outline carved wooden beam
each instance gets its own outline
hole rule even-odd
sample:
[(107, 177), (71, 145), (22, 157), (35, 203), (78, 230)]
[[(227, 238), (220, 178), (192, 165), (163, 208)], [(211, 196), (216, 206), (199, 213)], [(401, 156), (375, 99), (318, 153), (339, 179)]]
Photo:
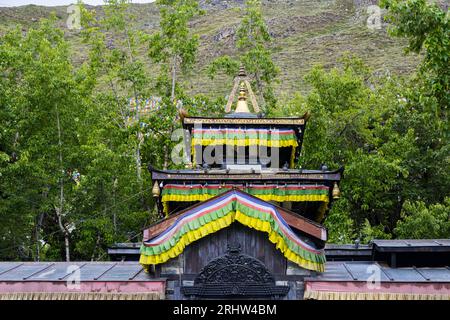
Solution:
[(244, 82), (246, 86), (249, 93), (250, 98), (252, 103), (253, 109), (255, 113), (259, 113), (260, 112), (260, 108), (259, 107), (255, 96), (253, 92), (250, 84), (247, 78)]

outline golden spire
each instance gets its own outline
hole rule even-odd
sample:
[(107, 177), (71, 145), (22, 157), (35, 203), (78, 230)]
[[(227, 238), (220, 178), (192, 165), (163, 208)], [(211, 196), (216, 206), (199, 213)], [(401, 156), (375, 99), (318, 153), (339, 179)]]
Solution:
[(245, 69), (243, 65), (241, 65), (239, 71), (238, 76), (243, 77), (243, 78), (247, 76), (246, 71), (245, 73)]
[(155, 182), (152, 189), (152, 193), (153, 197), (158, 198), (160, 195), (160, 188), (158, 182), (159, 181), (155, 181)]
[(337, 182), (335, 182), (334, 185), (332, 192), (332, 195), (333, 199), (339, 199), (340, 197), (340, 190), (338, 186)]
[(247, 100), (247, 93), (248, 93), (254, 112), (256, 113), (260, 112), (260, 110), (255, 96), (252, 89), (244, 68), (241, 64), (238, 75), (235, 78), (233, 87), (228, 99), (225, 109), (225, 113), (230, 113), (237, 89), (240, 87), (240, 92), (238, 100), (237, 107), (235, 111), (237, 113), (251, 113), (248, 107)]
[(238, 113), (250, 113), (246, 99), (247, 99), (246, 94), (245, 86), (244, 82), (241, 82), (240, 87), (239, 95), (237, 105), (235, 112)]

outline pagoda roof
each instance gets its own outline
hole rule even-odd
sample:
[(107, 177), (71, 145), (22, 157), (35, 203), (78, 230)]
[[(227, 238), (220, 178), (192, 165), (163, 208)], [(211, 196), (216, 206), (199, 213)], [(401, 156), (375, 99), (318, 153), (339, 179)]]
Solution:
[[(243, 194), (248, 198), (260, 202), (267, 202), (244, 192), (239, 190), (230, 190), (205, 201), (198, 203), (158, 221), (146, 229), (144, 231), (144, 236), (143, 238), (144, 242), (148, 240), (156, 237), (165, 231), (173, 225), (174, 225), (178, 218), (198, 207), (214, 201), (218, 198), (226, 196), (231, 193)], [(291, 211), (271, 203), (269, 204), (274, 207), (275, 207), (287, 224), (292, 227), (320, 241), (326, 242), (327, 238), (327, 230), (322, 225)]]
[[(145, 231), (141, 250), (140, 262), (146, 269), (151, 265), (163, 263), (177, 256), (183, 252), (185, 247), (191, 243), (227, 227), (236, 221), (254, 230), (266, 233), (269, 239), (286, 258), (304, 268), (317, 271), (323, 271), (325, 261), (324, 244), (327, 238), (326, 228), (314, 222), (287, 210), (248, 194), (239, 190), (233, 189), (198, 204), (194, 205), (167, 219), (162, 220)], [(293, 231), (292, 226), (299, 231)]]
[(239, 116), (239, 114), (236, 114), (232, 117), (224, 117), (220, 118), (212, 117), (184, 117), (182, 121), (184, 127), (191, 126), (197, 124), (228, 125), (261, 125), (284, 126), (302, 126), (306, 123), (308, 116), (307, 114), (301, 117), (270, 118), (256, 117)]
[(344, 167), (332, 171), (316, 170), (290, 169), (280, 169), (276, 168), (262, 169), (261, 172), (252, 172), (248, 170), (207, 169), (194, 169), (172, 170), (158, 170), (149, 165), (148, 168), (151, 173), (152, 180), (233, 180), (272, 181), (276, 180), (291, 181), (300, 181), (298, 180), (315, 182), (324, 181), (340, 181), (343, 173)]

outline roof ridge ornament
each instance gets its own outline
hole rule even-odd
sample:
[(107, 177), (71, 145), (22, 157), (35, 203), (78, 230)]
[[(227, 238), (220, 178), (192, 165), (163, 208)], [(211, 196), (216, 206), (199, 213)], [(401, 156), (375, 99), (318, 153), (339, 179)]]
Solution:
[(250, 111), (248, 107), (246, 93), (245, 86), (243, 82), (241, 82), (239, 92), (238, 100), (237, 105), (235, 111), (237, 113), (250, 113)]
[[(240, 92), (239, 99), (241, 95), (243, 89), (245, 95), (245, 86), (250, 98), (254, 113), (259, 113), (260, 109), (253, 91), (250, 84), (249, 79), (246, 73), (245, 69), (243, 65), (241, 65), (239, 71), (238, 75), (234, 79), (234, 84), (227, 103), (225, 109), (226, 114), (231, 112), (231, 107), (233, 103), (238, 87), (240, 86)], [(248, 106), (246, 111), (237, 111), (238, 107), (235, 112), (246, 112), (250, 113)], [(238, 105), (239, 107), (239, 100)], [(246, 105), (248, 104), (245, 102)]]

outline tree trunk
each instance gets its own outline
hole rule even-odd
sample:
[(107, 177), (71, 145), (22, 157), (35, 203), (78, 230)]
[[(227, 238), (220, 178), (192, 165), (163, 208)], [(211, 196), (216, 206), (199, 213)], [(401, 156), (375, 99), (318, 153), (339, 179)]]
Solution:
[(60, 195), (59, 208), (56, 208), (56, 212), (60, 229), (64, 236), (65, 242), (66, 261), (70, 261), (70, 256), (69, 235), (70, 235), (67, 229), (62, 222), (62, 216), (64, 204), (64, 170), (62, 154), (62, 148), (61, 127), (58, 108), (56, 105), (56, 116), (57, 120), (58, 138), (59, 151), (60, 175)]
[(164, 145), (164, 155), (163, 170), (167, 170), (169, 162), (169, 151), (167, 145)]
[(97, 234), (97, 239), (91, 256), (91, 261), (94, 261), (95, 255), (96, 252), (98, 247), (100, 244), (101, 238), (100, 234)]
[(263, 86), (258, 73), (255, 73), (256, 87), (257, 85), (258, 95), (259, 97), (263, 107), (265, 108), (265, 101), (263, 93)]
[(117, 182), (117, 178), (114, 178), (113, 183), (113, 209), (112, 207), (113, 213), (113, 220), (114, 232), (114, 236), (116, 236), (117, 232), (117, 220), (116, 207), (115, 209), (116, 203), (116, 194)]
[(171, 97), (171, 102), (173, 102), (175, 98), (175, 94), (176, 76), (176, 65), (177, 57), (175, 56), (173, 57), (172, 66), (172, 80)]
[(44, 214), (42, 213), (40, 213), (37, 218), (36, 228), (35, 232), (36, 242), (36, 256), (35, 261), (39, 262), (40, 260), (40, 231), (44, 216)]
[(58, 220), (58, 224), (61, 232), (62, 232), (64, 236), (65, 250), (66, 261), (69, 262), (70, 260), (70, 243), (69, 238), (70, 234), (67, 229), (63, 224), (62, 221), (61, 212), (60, 208), (56, 207), (55, 209)]
[(65, 247), (66, 261), (69, 262), (70, 260), (70, 246), (69, 239), (69, 235), (66, 231), (64, 238), (65, 238)]
[(140, 102), (139, 102), (137, 94), (135, 90), (136, 111), (136, 119), (138, 128), (137, 131), (136, 135), (137, 139), (136, 156), (136, 169), (137, 179), (140, 186), (141, 184), (141, 163), (140, 148), (142, 135), (140, 131)]
[(141, 203), (143, 204), (145, 203), (145, 199), (143, 193), (142, 169), (142, 164), (140, 150), (141, 144), (143, 140), (143, 135), (141, 131), (140, 130), (140, 112), (139, 107), (140, 103), (138, 100), (138, 96), (136, 90), (134, 90), (135, 97), (136, 101), (136, 109), (137, 131), (136, 135), (137, 139), (137, 144), (135, 153), (136, 167), (136, 173)]

